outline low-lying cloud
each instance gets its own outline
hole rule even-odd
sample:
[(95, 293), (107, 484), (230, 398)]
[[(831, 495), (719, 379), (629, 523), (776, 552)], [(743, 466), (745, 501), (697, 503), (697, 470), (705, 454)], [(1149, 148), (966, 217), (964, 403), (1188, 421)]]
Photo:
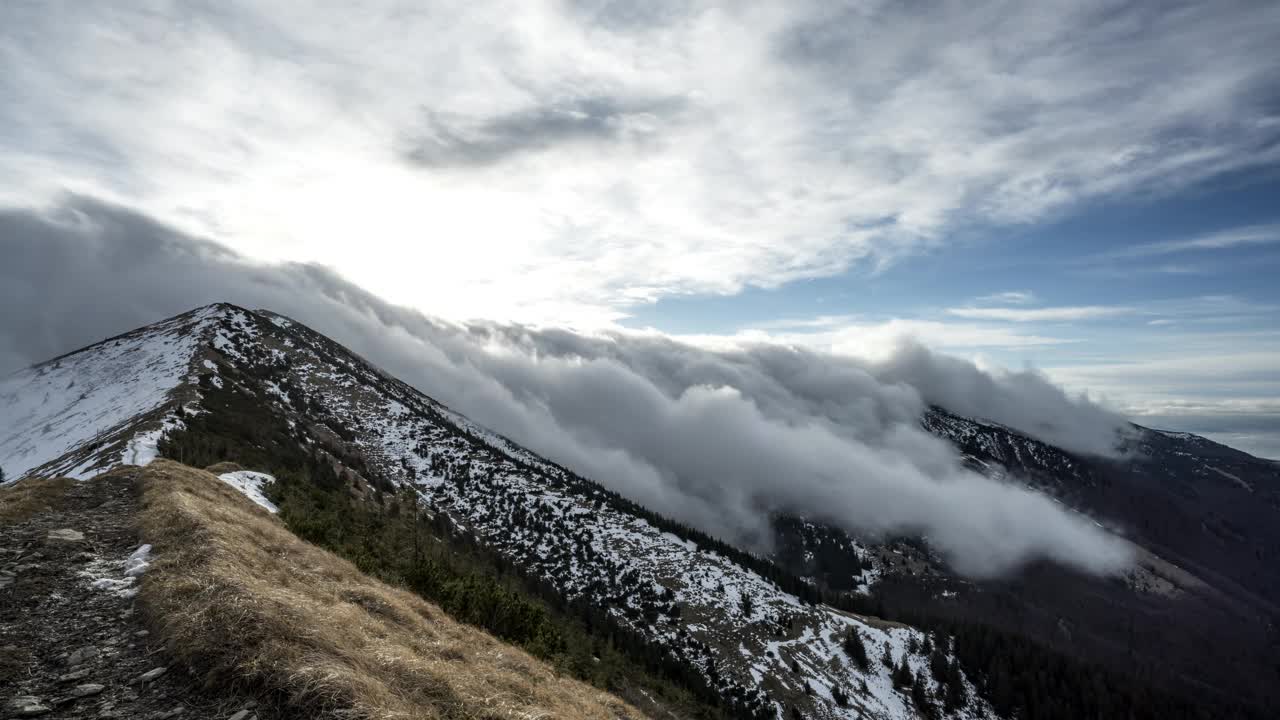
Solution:
[(770, 513), (790, 511), (861, 533), (925, 533), (963, 573), (980, 576), (1003, 573), (1034, 558), (1047, 558), (1087, 571), (1110, 572), (1127, 562), (1125, 545), (1039, 494), (988, 479), (965, 469), (953, 448), (919, 429), (918, 419), (929, 403), (998, 422), (1079, 452), (1109, 453), (1124, 420), (1083, 399), (1069, 397), (1035, 372), (989, 372), (917, 345), (902, 346), (882, 361), (870, 362), (764, 343), (714, 351), (660, 335), (616, 332), (592, 335), (498, 324), (443, 323), (385, 302), (318, 265), (255, 265), (218, 245), (186, 236), (133, 211), (73, 197), (51, 211), (0, 210), (0, 373), (203, 304), (222, 300), (286, 313), (354, 349), (382, 367), (475, 420), (664, 514), (747, 546), (766, 546)]

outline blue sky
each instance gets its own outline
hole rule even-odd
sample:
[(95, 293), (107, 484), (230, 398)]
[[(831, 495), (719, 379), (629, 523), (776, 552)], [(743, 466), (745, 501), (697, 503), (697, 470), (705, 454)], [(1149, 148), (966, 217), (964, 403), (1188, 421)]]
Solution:
[(1073, 391), (1087, 391), (1142, 422), (1206, 432), (1253, 451), (1280, 457), (1276, 270), (1280, 270), (1280, 84), (1280, 3), (1244, 0), (1209, 3), (1044, 0), (1040, 2), (715, 2), (667, 0), (641, 4), (605, 0), (376, 2), (314, 7), (266, 0), (216, 4), (101, 2), (68, 9), (53, 2), (0, 4), (0, 207), (60, 212), (70, 194), (117, 204), (265, 263), (292, 261), (326, 265), (387, 300), (455, 320), (474, 318), (583, 329), (651, 329), (709, 344), (748, 341), (788, 342), (852, 354), (875, 354), (906, 338), (996, 366), (1037, 368)]
[[(828, 315), (854, 315), (883, 320), (902, 316), (947, 319), (947, 309), (975, 305), (1003, 305), (1012, 307), (1073, 306), (1140, 306), (1156, 301), (1193, 300), (1205, 296), (1228, 296), (1259, 306), (1255, 312), (1218, 316), (1221, 325), (1237, 328), (1276, 325), (1266, 306), (1280, 304), (1280, 174), (1269, 169), (1211, 182), (1162, 198), (1135, 198), (1083, 204), (1041, 224), (975, 227), (958, 232), (953, 242), (882, 268), (860, 266), (836, 275), (793, 283), (769, 291), (751, 287), (733, 296), (705, 295), (666, 298), (635, 310), (624, 323), (636, 327), (652, 326), (673, 332), (733, 332), (767, 323)], [(1163, 316), (1158, 305), (1137, 313), (1099, 318), (1088, 325), (1100, 329), (1179, 324), (1174, 307)], [(1196, 248), (1194, 241), (1223, 235), (1222, 242)], [(1249, 231), (1249, 236), (1232, 242), (1231, 231)]]

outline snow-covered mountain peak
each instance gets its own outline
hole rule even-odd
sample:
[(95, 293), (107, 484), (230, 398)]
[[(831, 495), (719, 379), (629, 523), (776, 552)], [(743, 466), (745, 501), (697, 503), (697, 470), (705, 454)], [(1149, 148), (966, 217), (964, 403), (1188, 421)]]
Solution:
[(190, 374), (197, 351), (213, 337), (224, 324), (232, 323), (245, 312), (231, 305), (217, 303), (94, 344), (0, 379), (0, 466), (10, 481), (29, 474), (83, 477), (118, 462), (143, 460), (149, 452), (139, 432), (160, 427), (177, 391)]

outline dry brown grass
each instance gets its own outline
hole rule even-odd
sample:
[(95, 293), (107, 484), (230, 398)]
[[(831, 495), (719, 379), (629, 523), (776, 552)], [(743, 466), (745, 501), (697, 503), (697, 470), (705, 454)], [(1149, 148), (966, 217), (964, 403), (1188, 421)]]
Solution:
[(204, 470), (214, 475), (218, 475), (233, 472), (243, 471), (245, 468), (234, 462), (223, 461), (207, 467)]
[(27, 478), (0, 489), (0, 524), (9, 524), (21, 522), (35, 515), (55, 508), (67, 490), (75, 481), (68, 478)]
[(146, 575), (139, 596), (149, 620), (177, 657), (212, 684), (233, 683), (256, 688), (312, 715), (347, 718), (639, 718), (641, 714), (613, 696), (555, 673), (545, 664), (475, 628), (455, 622), (434, 604), (365, 576), (352, 564), (296, 538), (275, 518), (208, 473), (168, 461), (157, 461), (143, 471), (142, 535), (154, 545), (155, 565)]

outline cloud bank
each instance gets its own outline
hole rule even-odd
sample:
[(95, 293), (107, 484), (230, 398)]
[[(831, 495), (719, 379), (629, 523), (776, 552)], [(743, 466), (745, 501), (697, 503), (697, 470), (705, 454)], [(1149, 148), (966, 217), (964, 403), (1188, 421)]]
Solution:
[(71, 198), (48, 211), (0, 210), (0, 370), (8, 370), (205, 303), (223, 300), (285, 313), (348, 345), (388, 371), (491, 428), (656, 510), (740, 544), (759, 547), (767, 543), (770, 512), (793, 511), (861, 533), (921, 532), (928, 536), (960, 571), (977, 576), (1003, 573), (1033, 558), (1047, 558), (1092, 572), (1112, 571), (1126, 562), (1124, 545), (1038, 494), (988, 480), (964, 469), (953, 449), (919, 429), (917, 419), (928, 403), (994, 420), (1080, 452), (1108, 452), (1123, 421), (1083, 399), (1069, 397), (1036, 373), (989, 372), (917, 345), (901, 347), (874, 363), (766, 343), (713, 351), (656, 334), (612, 333), (590, 335), (491, 323), (448, 324), (387, 303), (318, 265), (257, 265), (218, 245), (189, 237), (138, 213), (83, 198)]
[(447, 0), (300, 4), (291, 0), (186, 3), (101, 0), (92, 3), (0, 2), (0, 199), (44, 203), (65, 189), (117, 200), (258, 259), (319, 261), (394, 301), (448, 316), (604, 324), (657, 297), (729, 293), (885, 264), (962, 237), (968, 227), (1037, 221), (1090, 201), (1171, 192), (1229, 173), (1277, 165), (1275, 48), (1280, 45), (1280, 3), (1251, 0), (1140, 3), (1105, 0), (868, 2), (663, 0), (659, 2)]

